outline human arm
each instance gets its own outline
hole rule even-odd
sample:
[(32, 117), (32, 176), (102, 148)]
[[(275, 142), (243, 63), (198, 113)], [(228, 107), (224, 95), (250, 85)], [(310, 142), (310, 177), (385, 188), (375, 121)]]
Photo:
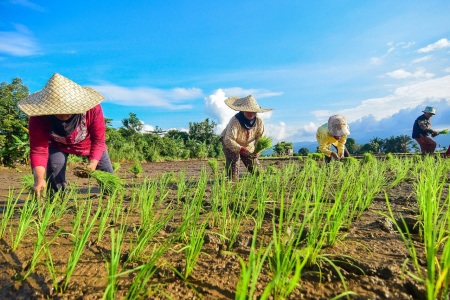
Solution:
[(43, 166), (36, 166), (32, 171), (34, 178), (34, 184), (33, 189), (37, 196), (39, 197), (41, 196), (41, 192), (45, 192), (46, 184), (45, 176), (46, 170)]
[(427, 134), (431, 134), (433, 138), (434, 137), (437, 136), (439, 133), (431, 128), (431, 122), (427, 119), (421, 119), (423, 120), (419, 120), (417, 123), (421, 130)]
[(106, 131), (106, 127), (104, 117), (101, 106), (98, 105), (87, 112), (88, 116), (87, 117), (89, 120), (88, 129), (91, 142), (91, 147), (89, 155), (89, 162), (87, 167), (92, 170), (95, 170), (104, 152), (107, 148), (106, 143), (106, 137), (105, 135)]

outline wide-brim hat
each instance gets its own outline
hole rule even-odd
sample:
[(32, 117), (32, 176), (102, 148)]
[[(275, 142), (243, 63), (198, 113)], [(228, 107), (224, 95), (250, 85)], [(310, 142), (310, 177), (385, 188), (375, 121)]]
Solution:
[(18, 107), (29, 116), (31, 116), (65, 114), (80, 114), (84, 113), (106, 99), (99, 93), (91, 88), (81, 86), (67, 78), (57, 73), (55, 73), (48, 81), (43, 89), (37, 92), (31, 94), (18, 102)]
[(349, 126), (348, 125), (344, 117), (340, 115), (334, 115), (329, 118), (328, 123), (328, 129), (331, 135), (334, 136), (346, 136), (350, 134)]
[(270, 108), (261, 108), (254, 97), (250, 95), (243, 98), (240, 98), (236, 96), (227, 98), (225, 101), (225, 104), (234, 110), (238, 111), (262, 113), (265, 112), (273, 110)]
[(429, 113), (435, 115), (436, 112), (434, 107), (428, 106), (422, 111), (425, 113)]

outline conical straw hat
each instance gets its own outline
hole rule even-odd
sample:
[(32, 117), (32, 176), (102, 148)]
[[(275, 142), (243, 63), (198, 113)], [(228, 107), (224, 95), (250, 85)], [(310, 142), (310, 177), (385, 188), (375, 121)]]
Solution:
[(80, 114), (84, 113), (98, 104), (105, 99), (102, 95), (93, 89), (88, 87), (83, 87), (63, 76), (57, 73), (55, 73), (46, 84), (43, 90), (31, 94), (18, 102), (18, 107), (29, 116), (31, 116), (65, 114)]
[(238, 111), (249, 112), (255, 112), (260, 113), (269, 111), (273, 110), (271, 108), (265, 109), (260, 107), (255, 98), (251, 95), (248, 96), (243, 98), (236, 97), (231, 97), (225, 100), (225, 104), (234, 110)]

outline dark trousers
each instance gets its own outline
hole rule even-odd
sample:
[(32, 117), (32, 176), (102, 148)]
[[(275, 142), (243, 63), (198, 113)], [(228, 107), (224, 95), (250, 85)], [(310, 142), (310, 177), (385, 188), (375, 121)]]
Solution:
[[(50, 147), (49, 150), (49, 155), (46, 176), (51, 188), (54, 192), (60, 190), (60, 189), (64, 190), (66, 187), (66, 170), (68, 154), (58, 149)], [(102, 155), (101, 159), (100, 159), (96, 169), (110, 173), (113, 173), (113, 169), (107, 150), (105, 150)]]

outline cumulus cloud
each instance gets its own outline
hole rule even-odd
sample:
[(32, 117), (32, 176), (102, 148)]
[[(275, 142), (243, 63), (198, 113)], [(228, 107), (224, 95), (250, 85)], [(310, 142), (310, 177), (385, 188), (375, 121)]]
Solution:
[(399, 69), (391, 72), (386, 73), (385, 75), (396, 79), (415, 78), (431, 78), (435, 75), (433, 74), (428, 72), (427, 73), (425, 69), (420, 68), (413, 72), (409, 72), (403, 69)]
[(38, 54), (39, 48), (32, 34), (28, 28), (20, 24), (14, 24), (15, 31), (0, 31), (0, 53), (13, 56), (29, 56), (33, 55)]
[(192, 108), (192, 104), (185, 104), (186, 101), (192, 100), (201, 97), (202, 93), (201, 89), (195, 88), (191, 88), (187, 89), (183, 88), (176, 88), (169, 90), (165, 90), (153, 88), (141, 87), (131, 88), (108, 84), (93, 86), (91, 86), (105, 96), (107, 102), (125, 106), (147, 106), (167, 108), (167, 109), (174, 110), (188, 109)]
[(450, 42), (447, 38), (443, 38), (434, 43), (426, 46), (426, 47), (421, 48), (417, 51), (420, 53), (426, 53), (434, 51), (438, 49), (440, 49), (450, 47)]
[[(262, 106), (258, 99), (282, 94), (280, 93), (272, 92), (264, 90), (253, 90), (238, 88), (229, 88), (225, 89), (219, 89), (209, 96), (205, 97), (205, 110), (208, 115), (215, 120), (217, 120), (217, 125), (214, 131), (218, 134), (221, 133), (228, 123), (229, 121), (237, 112), (233, 110), (226, 105), (224, 101), (229, 97), (233, 96), (237, 96), (244, 97), (251, 94), (257, 99), (258, 103)], [(259, 116), (267, 121), (272, 115), (272, 111), (264, 113), (260, 113)]]
[(450, 102), (450, 75), (439, 78), (431, 79), (397, 88), (396, 88), (392, 94), (384, 97), (364, 100), (356, 108), (345, 109), (340, 112), (350, 121), (355, 121), (365, 116), (372, 116), (376, 121), (393, 115), (401, 110), (401, 109), (412, 108), (427, 102), (431, 103), (443, 100)]

